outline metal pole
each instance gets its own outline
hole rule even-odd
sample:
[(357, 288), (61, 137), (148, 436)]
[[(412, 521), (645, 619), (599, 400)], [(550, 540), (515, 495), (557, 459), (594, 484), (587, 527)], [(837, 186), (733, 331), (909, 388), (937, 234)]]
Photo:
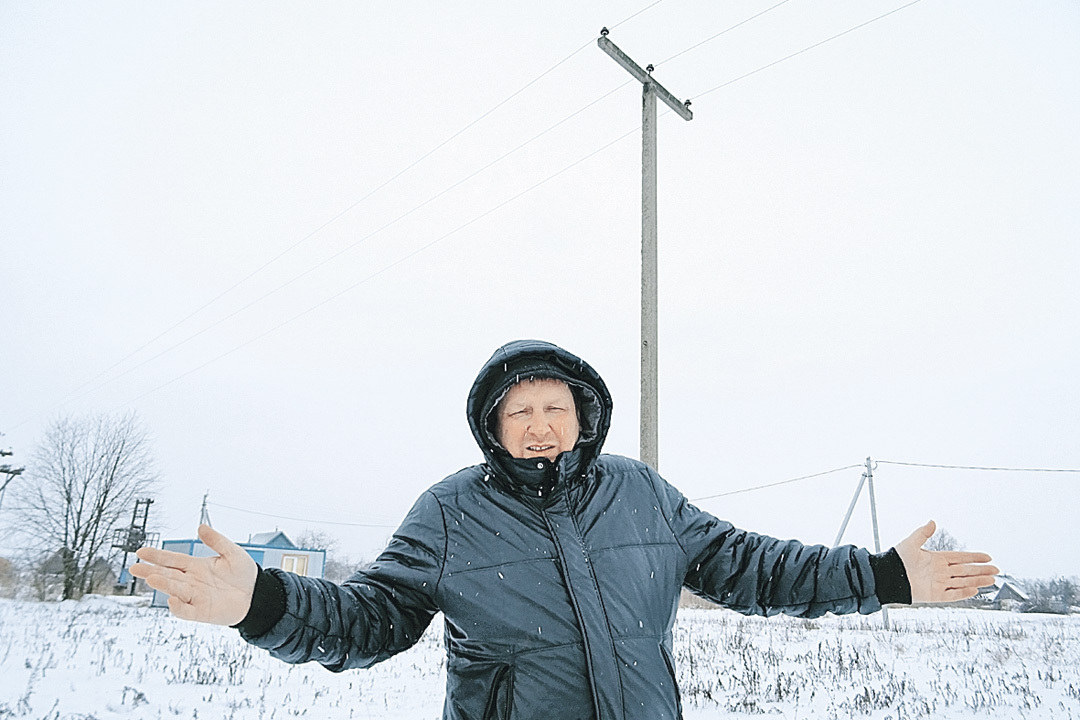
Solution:
[[(136, 501), (136, 508), (132, 525), (134, 529), (136, 524), (140, 506), (143, 506), (141, 533), (142, 537), (141, 543), (145, 543), (147, 538), (146, 528), (148, 523), (149, 506), (155, 501), (149, 497), (144, 499)], [(129, 595), (134, 595), (137, 587), (137, 579), (133, 576), (131, 582)]]
[(641, 255), (641, 334), (640, 459), (658, 471), (658, 287), (657, 264), (657, 170), (656, 93), (652, 81), (643, 85), (642, 106), (642, 174), (641, 219), (642, 242)]
[[(881, 553), (881, 547), (879, 533), (878, 520), (874, 487), (872, 462), (870, 456), (866, 460), (866, 469), (865, 476), (867, 480), (871, 507), (871, 514), (875, 548), (875, 553)], [(887, 631), (889, 628), (888, 609), (883, 607), (882, 610), (884, 626)]]
[(866, 474), (863, 473), (838, 533), (832, 547), (839, 546), (853, 511), (867, 478)]
[[(136, 500), (135, 508), (133, 512), (132, 521), (128, 531), (128, 538), (125, 540), (124, 555), (121, 568), (127, 568), (127, 563), (129, 551), (131, 544), (131, 534), (136, 525), (140, 503), (140, 500)], [(129, 593), (132, 597), (135, 593), (137, 579), (132, 575)]]

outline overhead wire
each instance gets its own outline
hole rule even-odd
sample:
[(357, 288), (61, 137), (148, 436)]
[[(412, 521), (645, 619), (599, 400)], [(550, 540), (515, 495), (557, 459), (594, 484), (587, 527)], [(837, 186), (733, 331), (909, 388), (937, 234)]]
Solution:
[[(656, 1), (611, 26), (609, 29), (614, 29), (661, 3), (664, 0), (654, 0)], [(591, 45), (593, 41), (591, 39), (589, 43)]]
[(823, 476), (863, 466), (862, 462), (834, 469), (781, 481), (710, 495), (695, 498), (691, 498), (692, 503), (707, 500), (769, 488), (793, 483), (809, 479)]
[(692, 51), (712, 41), (745, 24), (766, 14), (790, 1), (791, 0), (781, 0), (781, 1), (752, 16), (745, 19), (669, 57), (654, 64), (654, 67), (658, 67), (663, 64)]
[[(231, 318), (272, 294), (285, 287), (355, 247), (370, 237), (411, 214), (447, 192), (460, 185), (503, 159), (516, 152), (612, 94), (631, 82), (627, 81), (614, 88), (595, 100), (566, 117), (517, 147), (457, 182), (384, 226), (355, 242), (292, 279), (268, 292), (225, 317), (217, 321), (139, 364), (78, 396), (80, 398), (143, 366), (149, 362), (180, 346)], [(286, 325), (344, 294), (432, 246), (449, 236), (454, 234), (526, 193), (542, 185), (599, 152), (606, 149), (636, 130), (635, 129), (558, 171), (554, 174), (516, 195), (491, 208), (487, 211), (413, 252), (373, 273), (336, 294), (243, 343), (195, 368), (119, 406), (123, 407), (184, 377), (205, 367), (210, 364), (227, 356), (256, 340)], [(558, 67), (585, 48), (592, 44), (591, 40), (583, 45), (507, 98), (462, 129), (389, 180), (321, 226), (293, 246), (299, 244), (350, 210), (372, 194), (391, 182), (412, 167), (488, 115), (496, 109)], [(914, 0), (907, 4), (849, 29), (769, 64), (719, 85), (698, 95), (700, 97), (739, 81), (759, 72), (859, 29), (917, 3), (922, 0)], [(768, 12), (786, 3), (789, 0), (783, 0), (748, 18), (664, 60), (665, 62), (684, 54)], [(226, 291), (190, 315), (185, 320), (191, 317), (262, 269), (278, 259), (281, 255), (279, 255)], [(663, 0), (658, 0), (611, 27), (616, 27), (659, 4)], [(50, 409), (50, 410), (63, 404), (70, 398), (70, 394)], [(11, 427), (18, 427), (33, 418), (28, 418)], [(89, 383), (84, 383), (80, 388), (84, 387)], [(162, 333), (155, 340), (166, 334)], [(124, 360), (131, 357), (130, 353)], [(179, 324), (170, 329), (175, 329)], [(116, 367), (118, 363), (110, 367)]]
[(628, 137), (639, 130), (642, 126), (638, 125), (613, 140), (564, 167), (551, 175), (499, 203), (464, 223), (393, 262), (372, 273), (325, 299), (219, 355), (190, 370), (185, 372), (154, 388), (113, 408), (110, 412), (114, 412), (148, 396), (230, 355), (348, 293), (393, 268), (470, 226), (480, 220), (550, 181)]
[(737, 77), (698, 94), (693, 96), (695, 100), (747, 78), (807, 52), (892, 15), (921, 2), (921, 0), (914, 0), (883, 14), (809, 46)]
[[(429, 248), (516, 199), (551, 180), (592, 156), (626, 137), (640, 127), (634, 129), (595, 151), (574, 162), (518, 194), (500, 203), (464, 224), (362, 279), (337, 293), (246, 341), (219, 355), (193, 369), (174, 378), (119, 406), (124, 407), (178, 380), (228, 356), (248, 345), (306, 315), (310, 312), (326, 304)], [(631, 80), (623, 83), (609, 91), (503, 155), (429, 199), (379, 229), (359, 240), (279, 287), (272, 290), (219, 321), (177, 344), (182, 344), (205, 331), (230, 318), (271, 294), (318, 268), (358, 245), (375, 233), (380, 232), (425, 205), (512, 154), (516, 152), (617, 91), (631, 82)], [(776, 62), (781, 62), (872, 23), (920, 1), (915, 1), (877, 17), (786, 57)], [(756, 18), (760, 17), (784, 4), (784, 0), (710, 37), (671, 57), (676, 57)], [(725, 84), (730, 84), (759, 71), (753, 71)], [(657, 1), (637, 14), (655, 6)], [(774, 62), (760, 69), (764, 69), (778, 63)], [(170, 347), (151, 360), (170, 350)]]
[[(153, 361), (227, 321), (341, 256), (394, 225), (542, 137), (631, 83), (632, 78), (617, 86), (525, 141), (380, 227), (343, 248), (337, 252), (223, 317), (132, 367), (72, 399), (78, 399), (103, 387)], [(457, 136), (564, 63), (594, 41), (590, 41), (582, 46), (432, 150), (379, 187), (313, 232), (317, 232), (437, 150)], [(784, 0), (676, 54), (670, 59), (686, 53), (712, 40), (765, 14), (789, 1)], [(658, 0), (610, 27), (614, 29), (664, 1)], [(262, 267), (273, 262), (275, 258)]]
[(221, 318), (165, 348), (135, 365), (84, 392), (69, 398), (67, 401), (76, 400), (101, 389), (180, 347), (233, 318), (310, 274), (410, 216), (414, 213), (532, 143), (613, 94), (634, 80), (630, 79), (595, 99), (519, 145), (466, 176), (407, 211), (283, 283), (278, 285)]
[[(883, 460), (874, 460), (875, 464), (880, 464), (961, 470), (1022, 472), (1080, 473), (1080, 469), (1042, 468), (1023, 468), (992, 466), (933, 464)], [(865, 467), (865, 463), (856, 463), (842, 467), (789, 479), (690, 499), (693, 503), (775, 487), (824, 476), (852, 469)], [(302, 518), (258, 511), (207, 501), (206, 505), (262, 516), (318, 524), (375, 528), (395, 528), (395, 525), (331, 521), (323, 519)]]
[[(54, 404), (40, 413), (29, 417), (8, 428), (15, 429), (37, 416), (48, 412), (84, 395), (73, 396), (159, 340), (175, 330), (310, 239), (418, 165), (516, 97), (593, 44), (595, 40), (591, 39), (585, 43), (429, 150), (395, 174), (268, 260), (164, 330), (154, 336), (63, 396)], [(664, 1), (656, 0), (611, 26), (617, 27), (629, 21)]]
[(387, 529), (395, 529), (398, 525), (395, 525), (333, 521), (322, 519), (312, 519), (281, 515), (241, 508), (214, 502), (207, 501), (207, 505), (239, 512), (268, 517), (309, 523), (342, 526)]
[(1080, 469), (1042, 468), (1026, 468), (1004, 467), (978, 466), (952, 465), (906, 462), (883, 460), (874, 460), (875, 463), (918, 467), (951, 469), (985, 471), (1028, 472), (1061, 473), (1080, 473)]
[[(1080, 469), (1048, 468), (1025, 468), (994, 466), (956, 465), (921, 463), (883, 460), (873, 460), (875, 467), (879, 464), (960, 470), (985, 471), (1062, 473), (1080, 473)], [(781, 481), (691, 499), (692, 502), (707, 500), (779, 486), (855, 468), (864, 468), (866, 463), (858, 463), (822, 472)]]

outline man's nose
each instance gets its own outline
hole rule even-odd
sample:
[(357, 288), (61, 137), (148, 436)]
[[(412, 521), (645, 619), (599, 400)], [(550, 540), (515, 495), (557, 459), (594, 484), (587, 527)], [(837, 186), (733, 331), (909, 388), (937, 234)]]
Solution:
[(542, 416), (531, 418), (526, 430), (527, 434), (531, 435), (539, 439), (547, 435), (551, 429), (550, 424), (546, 418)]

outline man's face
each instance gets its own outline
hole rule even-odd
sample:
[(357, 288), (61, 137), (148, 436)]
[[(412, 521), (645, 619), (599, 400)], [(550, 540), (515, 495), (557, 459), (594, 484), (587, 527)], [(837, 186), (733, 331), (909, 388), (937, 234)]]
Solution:
[(569, 387), (562, 381), (551, 379), (522, 381), (511, 388), (502, 399), (497, 408), (499, 442), (514, 458), (545, 457), (553, 462), (560, 453), (573, 449), (579, 437), (579, 427), (574, 399)]

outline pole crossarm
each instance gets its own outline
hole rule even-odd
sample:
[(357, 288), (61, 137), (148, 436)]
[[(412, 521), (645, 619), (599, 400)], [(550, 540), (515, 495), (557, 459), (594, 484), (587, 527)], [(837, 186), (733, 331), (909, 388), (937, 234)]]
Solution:
[(625, 69), (636, 79), (641, 83), (651, 85), (660, 99), (685, 120), (690, 121), (693, 116), (687, 105), (674, 96), (655, 80), (647, 71), (643, 69), (606, 37), (602, 36), (598, 39), (598, 46)]

